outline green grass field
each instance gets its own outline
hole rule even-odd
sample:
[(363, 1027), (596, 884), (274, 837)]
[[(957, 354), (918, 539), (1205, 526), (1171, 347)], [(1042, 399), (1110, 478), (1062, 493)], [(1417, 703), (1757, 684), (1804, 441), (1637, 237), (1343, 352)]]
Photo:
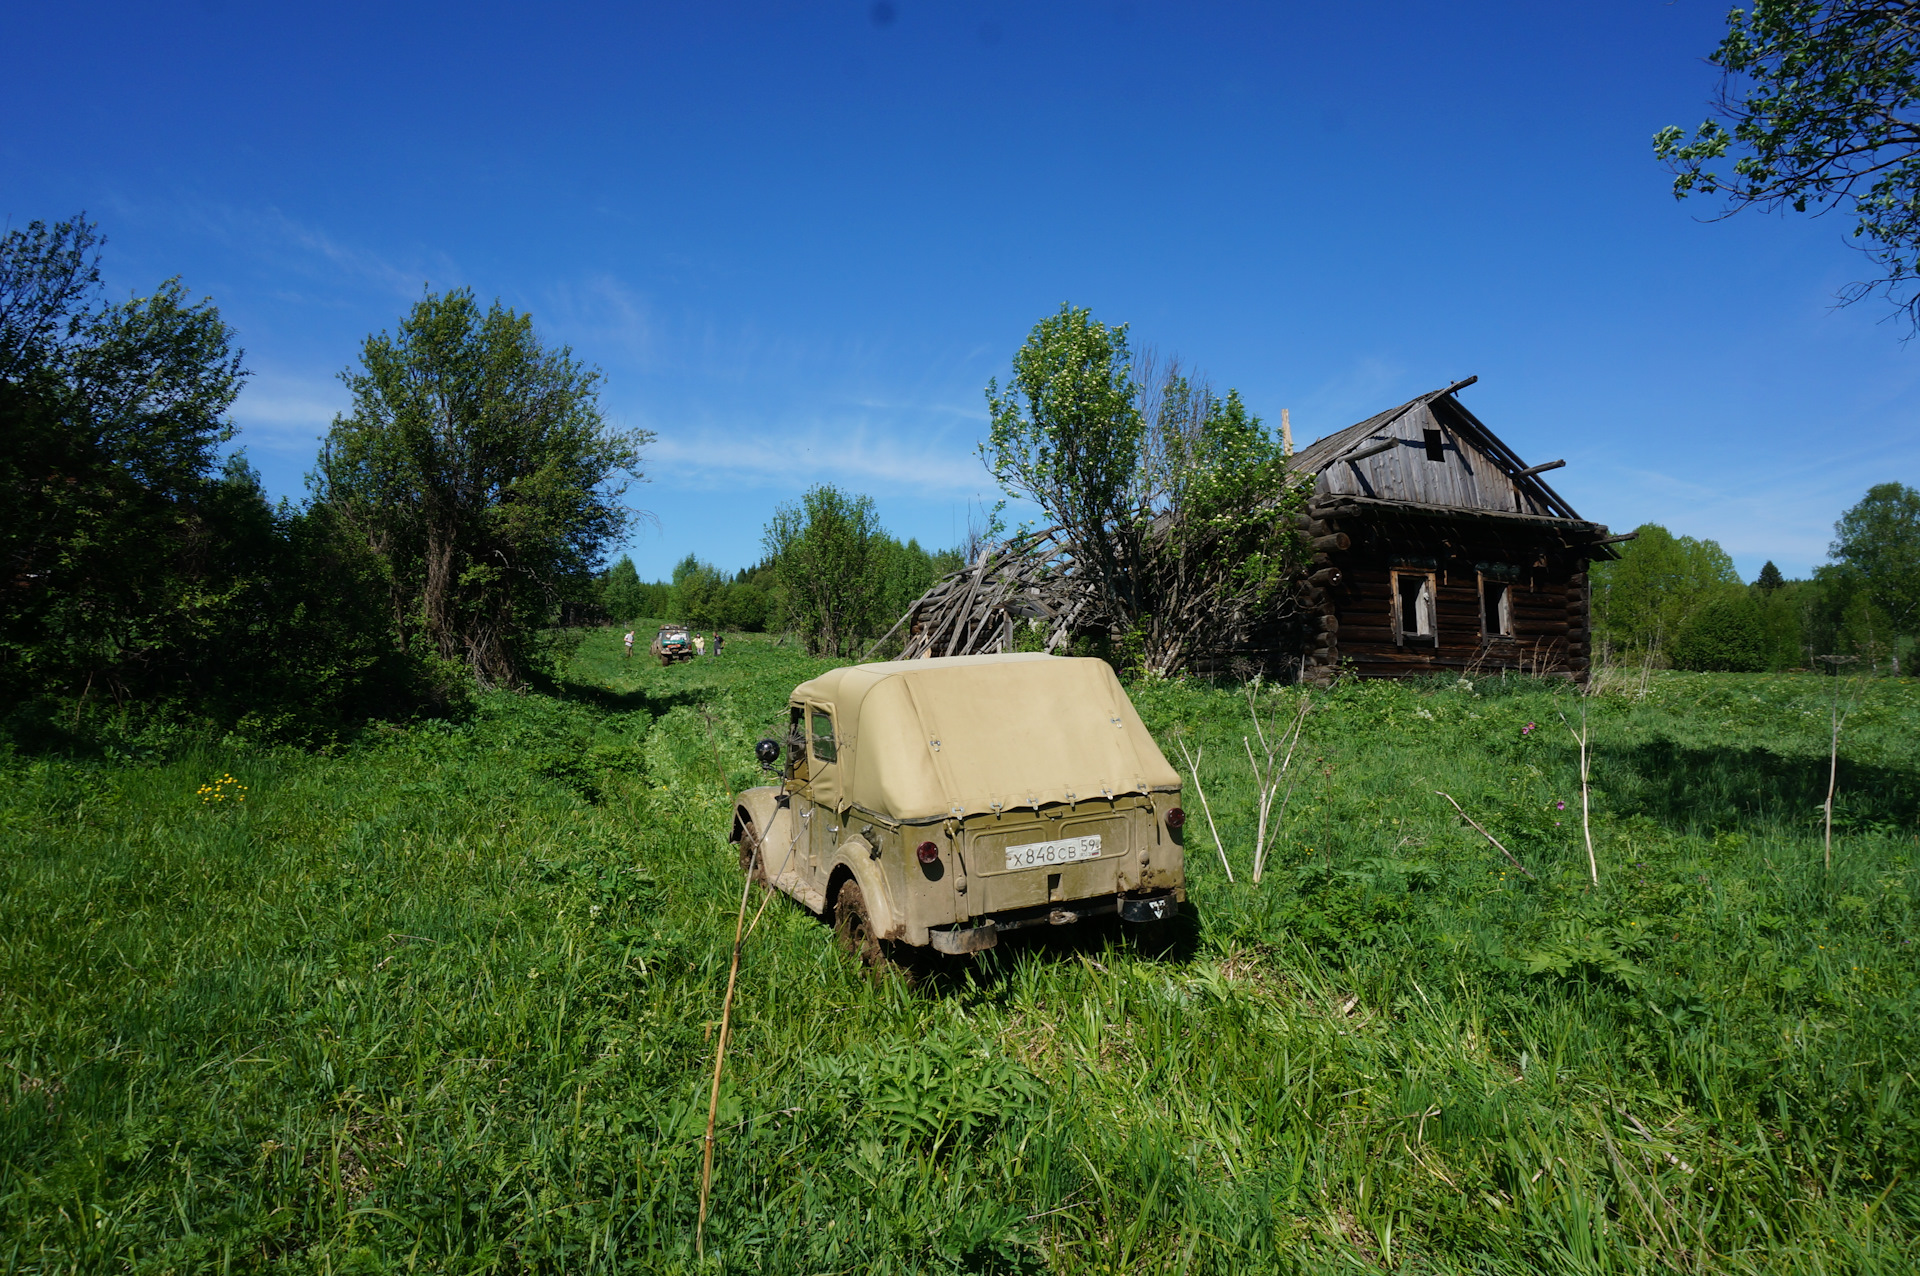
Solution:
[[(741, 882), (726, 835), (729, 788), (753, 782), (751, 741), (778, 721), (790, 686), (826, 666), (761, 638), (673, 669), (621, 659), (613, 630), (590, 633), (551, 694), (488, 696), (469, 723), (380, 730), (330, 753), (133, 735), (85, 756), (0, 754), (0, 1269), (11, 1271), (1263, 1272), (1267, 1271), (1912, 1272), (1920, 1230), (1919, 684), (1862, 682), (1843, 742), (1832, 871), (1821, 864), (1830, 682), (1811, 676), (1657, 675), (1644, 699), (1591, 698), (1598, 890), (1580, 838), (1577, 752), (1560, 716), (1583, 702), (1531, 681), (1424, 687), (1358, 684), (1315, 695), (1281, 837), (1262, 884), (1249, 883), (1253, 804), (1241, 691), (1175, 682), (1132, 689), (1150, 728), (1204, 748), (1203, 775), (1238, 882), (1227, 883), (1191, 789), (1187, 843), (1193, 912), (1169, 955), (1145, 958), (1109, 929), (1048, 938), (905, 979), (863, 977), (805, 912), (777, 899), (745, 945), (704, 1262), (692, 1248), (708, 1078)], [(1521, 876), (1435, 792), (1449, 792), (1537, 876)], [(1299, 692), (1264, 693), (1283, 718)]]

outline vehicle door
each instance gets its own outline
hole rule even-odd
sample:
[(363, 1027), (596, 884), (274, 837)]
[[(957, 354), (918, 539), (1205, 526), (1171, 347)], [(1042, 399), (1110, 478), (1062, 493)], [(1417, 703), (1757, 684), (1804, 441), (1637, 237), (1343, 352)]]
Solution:
[(832, 707), (824, 704), (809, 704), (806, 708), (805, 732), (810, 794), (809, 867), (815, 879), (822, 883), (841, 839), (839, 809), (844, 780)]

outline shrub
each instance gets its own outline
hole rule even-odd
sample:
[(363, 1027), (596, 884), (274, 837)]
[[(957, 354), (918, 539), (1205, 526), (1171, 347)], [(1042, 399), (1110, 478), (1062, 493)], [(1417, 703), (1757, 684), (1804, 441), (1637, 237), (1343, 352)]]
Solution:
[(1683, 623), (1671, 652), (1677, 668), (1699, 671), (1757, 672), (1768, 667), (1767, 631), (1758, 607), (1746, 593), (1730, 593), (1709, 599), (1692, 612)]

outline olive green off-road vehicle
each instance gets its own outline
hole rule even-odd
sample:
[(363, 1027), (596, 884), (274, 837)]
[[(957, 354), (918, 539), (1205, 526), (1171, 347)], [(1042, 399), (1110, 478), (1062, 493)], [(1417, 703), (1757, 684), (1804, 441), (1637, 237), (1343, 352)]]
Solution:
[(953, 955), (994, 947), (1003, 933), (1028, 927), (1065, 925), (1116, 912), (1124, 923), (1156, 924), (1174, 915), (1185, 896), (1180, 775), (1166, 761), (1106, 662), (1028, 653), (924, 659), (844, 667), (800, 685), (790, 697), (787, 745), (763, 739), (757, 753), (766, 768), (785, 754), (778, 782), (738, 794), (732, 834), (744, 868), (833, 922), (841, 944), (870, 964), (882, 963), (889, 945), (926, 946)]

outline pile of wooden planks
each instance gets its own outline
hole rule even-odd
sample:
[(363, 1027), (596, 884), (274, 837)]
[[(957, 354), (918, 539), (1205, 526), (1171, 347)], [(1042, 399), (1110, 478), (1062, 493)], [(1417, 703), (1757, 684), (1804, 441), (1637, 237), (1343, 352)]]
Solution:
[(867, 653), (867, 657), (904, 628), (906, 637), (901, 659), (1014, 651), (1019, 624), (1038, 621), (1048, 632), (1043, 649), (1050, 653), (1067, 644), (1078, 626), (1094, 617), (1095, 592), (1071, 570), (1072, 545), (1060, 539), (1058, 528), (984, 546), (971, 564), (936, 581)]

